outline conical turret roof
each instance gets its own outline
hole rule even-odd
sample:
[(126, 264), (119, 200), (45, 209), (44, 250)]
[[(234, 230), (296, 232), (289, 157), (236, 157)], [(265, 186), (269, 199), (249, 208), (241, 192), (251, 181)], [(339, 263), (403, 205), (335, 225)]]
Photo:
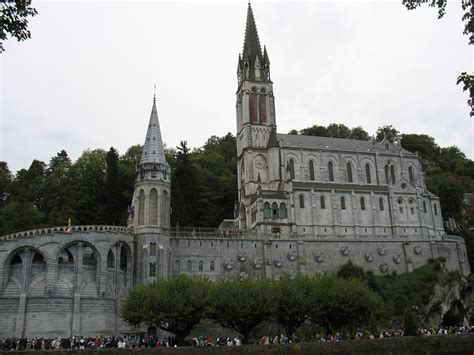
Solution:
[(259, 39), (254, 17), (250, 2), (249, 2), (248, 6), (246, 26), (242, 60), (247, 61), (253, 63), (257, 56), (262, 61), (262, 51)]
[(157, 163), (166, 164), (166, 161), (164, 152), (162, 139), (158, 116), (156, 105), (156, 94), (153, 99), (153, 104), (148, 127), (140, 164)]

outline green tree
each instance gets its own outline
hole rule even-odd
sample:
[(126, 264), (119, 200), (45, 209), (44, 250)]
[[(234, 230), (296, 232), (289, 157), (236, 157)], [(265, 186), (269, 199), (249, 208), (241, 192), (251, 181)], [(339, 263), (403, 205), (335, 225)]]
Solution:
[(308, 310), (310, 302), (311, 290), (311, 284), (312, 280), (309, 278), (300, 276), (293, 279), (287, 276), (282, 276), (275, 284), (276, 306), (275, 316), (278, 323), (285, 327), (287, 336), (290, 338), (299, 327), (305, 322), (308, 317)]
[(376, 132), (376, 140), (378, 141), (382, 141), (386, 137), (389, 141), (393, 142), (395, 138), (399, 133), (399, 131), (391, 125), (386, 125), (382, 127), (379, 127), (377, 131)]
[(124, 224), (124, 215), (126, 211), (126, 207), (129, 202), (124, 200), (122, 192), (122, 187), (120, 183), (119, 168), (118, 170), (119, 155), (117, 151), (111, 146), (105, 157), (105, 170), (104, 193), (104, 201), (102, 205), (104, 219), (106, 224)]
[(13, 201), (8, 204), (0, 207), (0, 235), (4, 235), (10, 233), (25, 230), (38, 228), (43, 226), (43, 221), (45, 217), (41, 211), (29, 201)]
[(0, 206), (1, 206), (7, 203), (7, 199), (9, 194), (9, 189), (13, 178), (12, 174), (9, 169), (7, 163), (3, 161), (0, 161)]
[(192, 328), (208, 315), (209, 311), (211, 290), (213, 286), (210, 281), (204, 278), (189, 277), (182, 275), (167, 279), (163, 279), (143, 287), (137, 289), (130, 293), (122, 308), (122, 315), (127, 322), (133, 325), (137, 325), (143, 323), (156, 326), (163, 330), (167, 331), (176, 335), (179, 344), (184, 346), (186, 337), (190, 334)]
[(2, 0), (0, 7), (0, 53), (4, 52), (3, 42), (10, 36), (15, 38), (19, 41), (23, 41), (31, 37), (31, 33), (28, 27), (28, 17), (33, 17), (37, 14), (37, 10), (31, 6), (31, 0), (18, 0), (12, 1)]
[(352, 139), (363, 140), (367, 140), (367, 142), (370, 138), (369, 134), (360, 126), (358, 126), (353, 128), (352, 127), (349, 138)]
[(405, 337), (406, 336), (416, 336), (417, 334), (417, 327), (416, 322), (410, 307), (407, 307), (404, 312), (403, 315), (402, 325)]
[(329, 125), (328, 124), (327, 130), (326, 128), (328, 138), (329, 137), (338, 138), (349, 138), (351, 134), (351, 130), (346, 126), (342, 124), (338, 124), (333, 123)]
[(225, 327), (232, 328), (241, 334), (243, 343), (248, 343), (250, 333), (260, 323), (271, 319), (275, 313), (275, 295), (273, 283), (266, 279), (248, 279), (242, 281), (234, 280), (224, 281), (216, 284), (214, 290), (214, 294), (212, 302), (213, 308), (211, 317)]
[(326, 127), (317, 125), (314, 125), (314, 126), (303, 129), (298, 132), (302, 135), (313, 136), (315, 136), (328, 137), (328, 133)]
[(357, 278), (363, 280), (367, 280), (367, 276), (362, 268), (356, 265), (350, 260), (347, 263), (341, 266), (337, 273), (337, 277), (344, 278), (344, 279)]

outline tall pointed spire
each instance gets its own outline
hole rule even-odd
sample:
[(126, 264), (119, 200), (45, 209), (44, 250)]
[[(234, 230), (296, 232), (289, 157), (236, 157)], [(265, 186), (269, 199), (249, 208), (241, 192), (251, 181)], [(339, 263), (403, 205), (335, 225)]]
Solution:
[(243, 60), (248, 62), (253, 63), (257, 57), (262, 61), (262, 51), (259, 39), (254, 17), (250, 2), (249, 1), (248, 5), (246, 26), (244, 43), (243, 52)]
[(153, 99), (153, 104), (148, 127), (140, 164), (154, 163), (159, 164), (166, 164), (161, 133), (156, 105), (156, 92)]

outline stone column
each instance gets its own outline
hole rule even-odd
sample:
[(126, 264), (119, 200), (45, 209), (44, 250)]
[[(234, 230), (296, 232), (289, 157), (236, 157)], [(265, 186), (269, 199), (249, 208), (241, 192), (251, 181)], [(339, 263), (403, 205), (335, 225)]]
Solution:
[(16, 322), (15, 331), (15, 336), (20, 337), (24, 337), (26, 315), (27, 299), (27, 295), (29, 283), (31, 275), (31, 261), (32, 255), (31, 250), (27, 248), (19, 254), (22, 260), (22, 281), (19, 300), (19, 305)]
[(73, 289), (74, 298), (73, 301), (72, 328), (71, 335), (80, 335), (80, 321), (81, 313), (80, 315), (81, 287), (82, 282), (81, 282), (83, 259), (83, 250), (84, 248), (82, 243), (78, 243), (75, 248), (75, 275), (74, 279), (75, 281)]
[(269, 279), (273, 279), (273, 272), (272, 274), (273, 268), (273, 261), (271, 257), (271, 241), (266, 240), (262, 243), (263, 253), (264, 258), (263, 258), (265, 270), (265, 277)]
[(297, 242), (297, 246), (298, 266), (298, 273), (301, 275), (306, 275), (307, 273), (307, 266), (306, 268), (307, 262), (307, 258), (305, 249), (304, 245), (304, 241), (300, 240), (298, 241)]

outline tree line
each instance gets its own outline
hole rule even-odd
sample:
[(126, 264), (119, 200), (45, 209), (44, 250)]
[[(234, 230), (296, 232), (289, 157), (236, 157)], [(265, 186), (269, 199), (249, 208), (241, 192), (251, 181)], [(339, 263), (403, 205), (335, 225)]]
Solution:
[[(46, 163), (35, 159), (28, 168), (19, 170), (15, 175), (10, 171), (6, 162), (0, 162), (0, 236), (17, 231), (55, 225), (65, 225), (70, 217), (73, 224), (107, 224), (126, 225), (127, 210), (132, 198), (137, 165), (140, 161), (142, 145), (131, 146), (122, 156), (113, 147), (106, 151), (101, 149), (85, 150), (74, 163), (63, 149)], [(229, 133), (224, 137), (211, 136), (202, 147), (191, 149), (184, 140), (175, 148), (166, 149), (165, 153), (172, 170), (171, 207), (171, 224), (184, 226), (215, 227), (225, 218), (233, 218), (237, 189), (236, 137)], [(474, 208), (465, 208), (464, 193), (474, 191), (474, 162), (466, 157), (457, 147), (439, 147), (434, 138), (423, 134), (402, 134), (402, 147), (412, 152), (418, 152), (425, 172), (428, 189), (440, 197), (444, 219), (453, 218), (464, 228), (474, 224)], [(349, 128), (341, 124), (331, 124), (326, 127), (317, 125), (297, 131), (293, 129), (290, 134), (316, 135), (330, 137), (369, 140), (371, 136), (360, 127)], [(393, 126), (385, 126), (378, 129), (373, 139), (380, 140), (386, 137), (391, 140), (399, 133)]]
[[(325, 274), (319, 277), (299, 276), (293, 278), (285, 275), (276, 280), (265, 279), (223, 280), (212, 282), (206, 278), (181, 275), (136, 287), (130, 291), (121, 308), (121, 314), (125, 321), (133, 326), (154, 326), (176, 335), (180, 344), (184, 344), (184, 340), (201, 320), (212, 320), (241, 334), (244, 342), (248, 342), (252, 331), (263, 322), (277, 322), (289, 338), (304, 325), (316, 326), (328, 335), (343, 331), (352, 334), (356, 331), (367, 330), (374, 332), (381, 327), (392, 327), (393, 321), (403, 326), (407, 335), (416, 335), (416, 321), (414, 315), (419, 319), (424, 315), (418, 313), (428, 303), (436, 284), (450, 281), (457, 276), (446, 274), (443, 270), (444, 259), (437, 259), (409, 274), (377, 276), (370, 272), (365, 272), (358, 266), (350, 262), (342, 266), (336, 274)], [(446, 320), (456, 325), (466, 314), (456, 314)]]

